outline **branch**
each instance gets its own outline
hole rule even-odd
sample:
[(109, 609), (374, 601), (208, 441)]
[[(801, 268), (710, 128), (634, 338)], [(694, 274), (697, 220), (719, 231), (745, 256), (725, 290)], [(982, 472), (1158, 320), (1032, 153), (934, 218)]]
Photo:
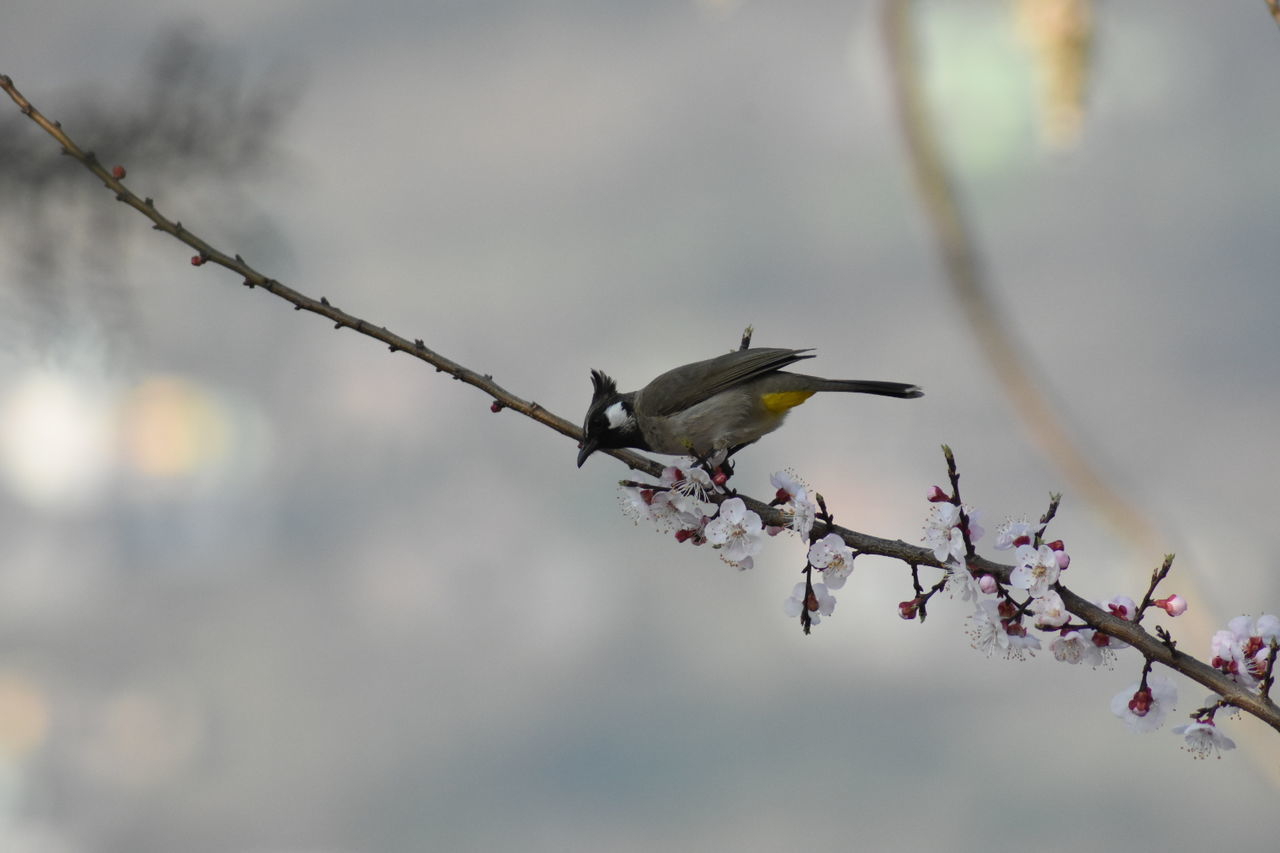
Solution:
[[(1156, 661), (1188, 677), (1223, 697), (1231, 704), (1255, 716), (1280, 733), (1280, 707), (1268, 699), (1251, 692), (1218, 670), (1199, 660), (1175, 649), (1134, 622), (1115, 616), (1059, 584), (1057, 589), (1068, 611), (1092, 628), (1131, 645), (1148, 660)], [(913, 565), (926, 565), (941, 569), (948, 568), (930, 550), (897, 540), (886, 540), (835, 526), (831, 529), (843, 538), (848, 545), (861, 553), (889, 557)], [(974, 555), (967, 560), (969, 569), (977, 575), (990, 574), (1005, 584), (1014, 567)], [(739, 494), (751, 509), (759, 514), (766, 525), (786, 526), (790, 519), (782, 511)]]
[[(198, 267), (212, 262), (236, 273), (246, 287), (262, 289), (294, 305), (295, 310), (308, 311), (333, 321), (336, 329), (347, 328), (386, 344), (392, 352), (404, 352), (425, 362), (461, 381), (480, 389), (493, 399), (495, 411), (509, 408), (579, 442), (582, 438), (581, 428), (547, 410), (536, 402), (519, 397), (497, 384), (490, 375), (477, 373), (428, 348), (420, 338), (411, 340), (335, 307), (324, 296), (315, 299), (257, 271), (239, 255), (229, 255), (198, 236), (179, 222), (162, 215), (151, 198), (141, 198), (124, 184), (125, 170), (119, 166), (109, 170), (100, 163), (93, 152), (82, 149), (63, 129), (60, 123), (49, 119), (24, 97), (8, 76), (0, 75), (0, 86), (27, 116), (61, 145), (63, 154), (72, 157), (97, 177), (122, 202), (151, 220), (153, 229), (166, 233), (196, 251), (191, 263)], [(626, 450), (604, 450), (632, 468), (657, 476), (663, 466), (655, 461)]]
[[(315, 299), (258, 272), (238, 255), (227, 255), (176, 221), (161, 215), (151, 198), (140, 198), (124, 185), (125, 170), (118, 166), (108, 171), (91, 152), (81, 149), (59, 125), (39, 112), (14, 86), (10, 78), (0, 75), (0, 87), (13, 99), (22, 112), (60, 143), (63, 152), (91, 171), (119, 200), (146, 216), (158, 229), (194, 249), (193, 265), (217, 264), (238, 274), (246, 287), (263, 289), (302, 310), (322, 316), (335, 323), (335, 329), (347, 328), (386, 344), (392, 352), (405, 352), (486, 393), (494, 402), (494, 411), (508, 407), (574, 440), (582, 441), (581, 429), (532, 401), (522, 399), (495, 383), (490, 375), (477, 373), (426, 347), (421, 339), (409, 339), (334, 307), (325, 297)], [(1280, 732), (1280, 708), (1265, 695), (1254, 694), (1209, 665), (1176, 650), (1171, 642), (1149, 633), (1138, 624), (1113, 615), (1060, 585), (1055, 586), (1068, 611), (1092, 628), (1131, 645), (1149, 662), (1158, 662), (1189, 677), (1223, 697), (1226, 702), (1254, 715)], [(832, 524), (829, 519), (826, 528), (840, 536), (858, 555), (874, 555), (902, 561), (916, 570), (920, 565), (957, 572), (935, 557), (933, 551), (898, 540), (882, 539)], [(768, 526), (787, 527), (792, 519), (780, 508), (744, 495), (717, 494), (711, 498), (716, 504), (737, 497)], [(972, 553), (972, 544), (967, 542), (967, 569), (977, 575), (989, 574), (1005, 583), (1015, 567), (990, 561)], [(656, 461), (624, 449), (606, 451), (632, 468), (659, 477), (665, 466)], [(953, 457), (949, 457), (953, 488), (958, 484)]]

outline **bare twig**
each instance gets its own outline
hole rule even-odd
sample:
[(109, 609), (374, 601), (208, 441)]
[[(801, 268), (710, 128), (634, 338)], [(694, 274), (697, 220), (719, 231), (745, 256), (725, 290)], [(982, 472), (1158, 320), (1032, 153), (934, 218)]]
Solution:
[[(117, 200), (135, 209), (152, 221), (154, 229), (168, 234), (196, 251), (192, 261), (197, 266), (212, 263), (236, 272), (245, 286), (261, 288), (294, 305), (296, 309), (318, 314), (334, 322), (336, 329), (347, 328), (385, 343), (392, 352), (404, 352), (425, 362), (463, 382), (481, 389), (503, 408), (509, 408), (578, 441), (583, 438), (577, 425), (546, 410), (536, 402), (520, 398), (497, 384), (491, 376), (473, 371), (428, 348), (420, 338), (411, 340), (335, 307), (324, 297), (315, 299), (257, 271), (239, 255), (229, 255), (204, 240), (176, 220), (171, 220), (160, 213), (151, 198), (140, 198), (123, 183), (123, 169), (119, 178), (100, 163), (92, 151), (85, 151), (63, 130), (60, 123), (47, 118), (16, 89), (9, 77), (0, 75), (0, 86), (27, 116), (61, 144), (63, 153), (77, 160), (114, 193)], [(633, 468), (657, 476), (663, 467), (656, 462), (626, 450), (604, 450)]]

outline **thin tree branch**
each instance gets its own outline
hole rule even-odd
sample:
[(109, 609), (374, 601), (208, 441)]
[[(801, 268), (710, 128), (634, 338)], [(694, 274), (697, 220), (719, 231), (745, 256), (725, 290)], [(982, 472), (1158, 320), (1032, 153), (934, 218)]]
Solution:
[[(152, 199), (139, 197), (99, 161), (92, 151), (85, 151), (62, 129), (61, 124), (46, 117), (17, 90), (9, 77), (0, 75), (0, 86), (27, 116), (62, 145), (62, 153), (75, 159), (98, 178), (114, 193), (117, 200), (133, 208), (153, 222), (153, 229), (166, 233), (198, 252), (192, 261), (196, 266), (213, 263), (235, 272), (246, 286), (261, 288), (294, 305), (296, 310), (308, 311), (333, 321), (336, 329), (347, 328), (387, 344), (392, 352), (405, 352), (466, 383), (482, 390), (505, 408), (509, 408), (578, 441), (582, 438), (581, 429), (575, 424), (548, 411), (536, 402), (520, 398), (496, 383), (490, 375), (477, 373), (428, 348), (421, 339), (410, 340), (335, 307), (324, 297), (312, 298), (254, 269), (239, 255), (228, 255), (176, 221), (160, 214)], [(630, 467), (656, 476), (663, 469), (659, 463), (626, 450), (604, 450)]]
[[(348, 328), (385, 344), (394, 352), (405, 352), (484, 392), (502, 407), (510, 408), (579, 442), (582, 438), (581, 430), (574, 424), (500, 387), (490, 376), (477, 373), (426, 347), (421, 339), (410, 340), (332, 306), (326, 298), (314, 299), (256, 271), (238, 255), (227, 255), (174, 220), (161, 215), (150, 198), (140, 198), (124, 185), (121, 178), (102, 166), (92, 152), (82, 150), (62, 129), (60, 124), (45, 117), (14, 86), (10, 78), (0, 75), (0, 87), (13, 99), (22, 112), (59, 142), (63, 150), (95, 175), (121, 201), (146, 216), (156, 228), (197, 251), (193, 264), (213, 263), (236, 272), (246, 286), (261, 288), (303, 310), (328, 318), (337, 329)], [(1136, 623), (1120, 619), (1061, 586), (1058, 590), (1068, 610), (1093, 628), (1134, 646), (1147, 660), (1159, 662), (1195, 680), (1280, 732), (1280, 708), (1268, 699), (1248, 691), (1221, 672), (1170, 647)], [(861, 555), (887, 556), (913, 567), (925, 565), (948, 570), (930, 550), (898, 540), (883, 539), (833, 525), (832, 530)], [(759, 514), (765, 525), (786, 527), (791, 519), (777, 507), (738, 493), (749, 509)], [(632, 468), (658, 477), (665, 466), (654, 460), (626, 450), (608, 452)], [(975, 555), (968, 558), (969, 569), (1007, 581), (1013, 566), (995, 563)], [(717, 495), (717, 501), (727, 499), (730, 495)]]

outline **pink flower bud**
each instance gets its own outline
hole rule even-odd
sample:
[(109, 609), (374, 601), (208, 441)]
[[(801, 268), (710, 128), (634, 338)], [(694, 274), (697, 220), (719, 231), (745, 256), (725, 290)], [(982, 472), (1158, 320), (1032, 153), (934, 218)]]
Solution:
[(1070, 555), (1064, 551), (1056, 551), (1055, 555), (1058, 566), (1060, 570), (1065, 570), (1069, 567), (1071, 560)]
[(1178, 616), (1185, 612), (1187, 608), (1187, 601), (1176, 593), (1163, 599), (1156, 600), (1154, 604), (1164, 610), (1172, 617)]
[(927, 500), (930, 502), (947, 502), (951, 501), (951, 497), (939, 486), (933, 484), (927, 492)]
[(111, 173), (112, 177), (117, 180), (121, 180), (125, 178), (127, 173), (125, 168), (121, 165), (117, 165), (112, 168)]
[(905, 620), (914, 620), (917, 616), (920, 603), (919, 597), (911, 600), (900, 602), (898, 606), (900, 617)]
[(992, 574), (984, 574), (979, 580), (978, 585), (980, 590), (986, 594), (994, 594), (998, 588), (998, 581)]

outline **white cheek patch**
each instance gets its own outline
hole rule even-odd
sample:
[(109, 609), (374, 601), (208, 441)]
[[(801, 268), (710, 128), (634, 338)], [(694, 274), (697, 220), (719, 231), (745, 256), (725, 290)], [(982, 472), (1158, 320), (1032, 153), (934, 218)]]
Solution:
[(610, 429), (616, 430), (622, 428), (631, 418), (623, 403), (620, 401), (614, 403), (605, 409), (604, 413)]

